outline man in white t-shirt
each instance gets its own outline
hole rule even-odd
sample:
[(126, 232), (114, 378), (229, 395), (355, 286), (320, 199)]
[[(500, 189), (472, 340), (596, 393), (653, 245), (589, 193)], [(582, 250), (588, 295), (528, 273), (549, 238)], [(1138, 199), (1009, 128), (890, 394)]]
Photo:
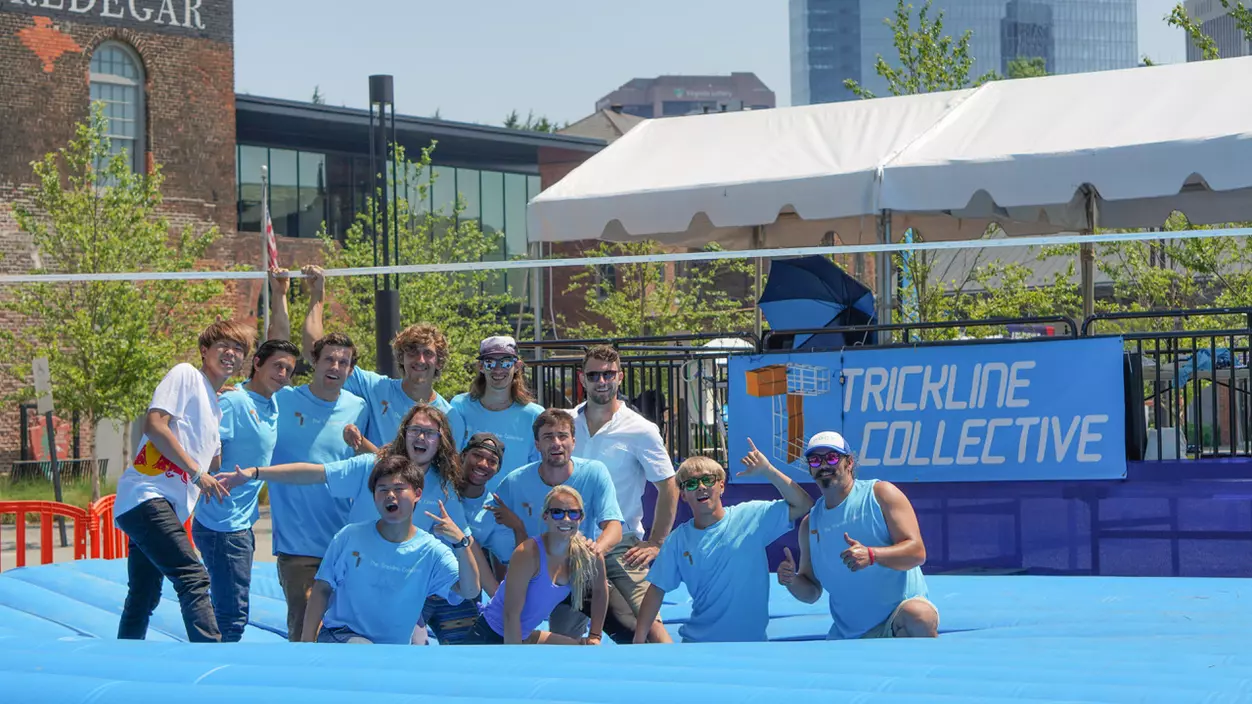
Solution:
[(208, 327), (199, 337), (201, 369), (185, 363), (175, 366), (157, 386), (144, 421), (144, 434), (132, 465), (126, 468), (118, 480), (115, 507), (115, 525), (128, 536), (128, 591), (118, 629), (118, 639), (145, 639), (151, 616), (159, 602), (164, 578), (170, 579), (177, 593), (190, 642), (220, 642), (221, 638), (209, 594), (209, 575), (196, 555), (184, 526), (202, 493), (219, 501), (227, 492), (210, 473), (220, 463), (220, 410), (216, 392), (242, 367), (256, 337), (252, 327), (233, 321), (219, 321)]
[[(646, 578), (650, 566), (674, 524), (677, 510), (678, 494), (673, 463), (656, 425), (629, 407), (617, 397), (622, 378), (620, 356), (613, 347), (603, 345), (590, 348), (583, 359), (582, 381), (588, 400), (575, 411), (575, 456), (600, 461), (609, 468), (624, 521), (622, 541), (604, 557), (610, 586), (610, 617), (605, 630), (618, 643), (631, 643), (637, 615), (649, 585)], [(643, 525), (643, 495), (647, 481), (651, 482), (658, 492), (651, 529), (646, 540)], [(650, 642), (672, 642), (659, 620), (652, 625)]]

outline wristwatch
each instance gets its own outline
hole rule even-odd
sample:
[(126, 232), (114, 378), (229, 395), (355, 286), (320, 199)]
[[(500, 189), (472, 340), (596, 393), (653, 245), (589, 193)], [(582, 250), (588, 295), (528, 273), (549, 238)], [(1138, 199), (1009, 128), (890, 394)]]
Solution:
[(467, 548), (470, 544), (470, 536), (464, 535), (461, 540), (451, 545), (452, 549)]

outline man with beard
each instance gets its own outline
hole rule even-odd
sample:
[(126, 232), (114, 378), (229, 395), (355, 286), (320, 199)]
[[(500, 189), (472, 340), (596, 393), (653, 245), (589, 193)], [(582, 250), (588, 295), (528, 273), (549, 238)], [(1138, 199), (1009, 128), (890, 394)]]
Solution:
[(199, 335), (200, 368), (184, 363), (173, 367), (156, 387), (143, 422), (144, 432), (137, 455), (119, 478), (116, 492), (115, 525), (129, 536), (128, 589), (118, 628), (118, 639), (145, 639), (151, 616), (159, 602), (164, 578), (170, 579), (178, 595), (188, 638), (192, 642), (219, 642), (221, 637), (209, 594), (209, 575), (195, 554), (183, 525), (203, 493), (218, 502), (229, 493), (209, 472), (219, 466), (221, 445), (219, 426), (222, 415), (216, 392), (240, 369), (251, 348), (256, 333), (250, 327), (234, 321), (218, 321)]
[(830, 593), (829, 608), (834, 622), (827, 639), (914, 637), (936, 637), (939, 619), (937, 608), (927, 599), (927, 589), (920, 567), (925, 561), (926, 553), (916, 515), (907, 497), (895, 486), (885, 481), (856, 479), (855, 462), (847, 442), (839, 433), (828, 431), (815, 434), (806, 446), (806, 460), (822, 495), (799, 527), (800, 562), (798, 571), (789, 550), (778, 570), (778, 580), (798, 599), (806, 603), (816, 603), (824, 588)]
[[(356, 451), (344, 441), (344, 430), (347, 425), (363, 423), (368, 411), (363, 400), (342, 388), (357, 364), (357, 350), (353, 342), (344, 334), (334, 333), (317, 340), (312, 346), (313, 376), (308, 385), (283, 387), (272, 397), (279, 410), (276, 444), (270, 461), (275, 464), (302, 462), (324, 464), (353, 457)], [(288, 485), (273, 483), (269, 487), (273, 526), (273, 551), (277, 558), (278, 577), (288, 606), (287, 622), (289, 640), (296, 642), (301, 638), (308, 595), (331, 540), (348, 522), (351, 500), (334, 498), (326, 484)]]
[[(390, 344), (403, 376), (399, 379), (354, 367), (343, 388), (365, 400), (368, 413), (364, 421), (356, 425), (367, 444), (356, 441), (353, 448), (360, 452), (372, 452), (395, 436), (406, 413), (416, 404), (430, 405), (447, 414), (451, 407), (447, 400), (432, 388), (448, 359), (449, 347), (447, 339), (437, 327), (427, 324), (414, 324), (399, 332)], [(302, 337), (306, 354), (310, 347), (323, 333), (324, 277), (321, 267), (310, 265), (302, 268), (310, 290), (309, 308), (303, 324)]]
[(478, 372), (468, 392), (453, 397), (448, 415), (456, 447), (464, 447), (472, 435), (482, 432), (492, 433), (506, 448), (500, 460), (500, 474), (488, 482), (486, 489), (491, 492), (507, 474), (521, 466), (538, 460), (539, 456), (531, 439), (533, 421), (545, 409), (534, 402), (525, 381), (524, 364), (519, 356), (516, 340), (508, 336), (492, 336), (481, 341), (478, 358)]
[[(677, 513), (678, 492), (673, 464), (656, 425), (623, 403), (617, 395), (622, 378), (620, 356), (612, 346), (600, 345), (586, 351), (581, 374), (588, 400), (575, 411), (575, 456), (602, 462), (609, 470), (624, 520), (622, 540), (604, 556), (610, 587), (610, 632), (634, 633), (638, 614), (648, 587), (647, 576), (649, 567), (672, 529)], [(649, 481), (657, 489), (657, 496), (651, 530), (646, 540), (642, 521), (644, 489)], [(661, 622), (654, 621), (651, 632), (652, 642), (671, 642)], [(559, 617), (554, 629), (564, 629)]]

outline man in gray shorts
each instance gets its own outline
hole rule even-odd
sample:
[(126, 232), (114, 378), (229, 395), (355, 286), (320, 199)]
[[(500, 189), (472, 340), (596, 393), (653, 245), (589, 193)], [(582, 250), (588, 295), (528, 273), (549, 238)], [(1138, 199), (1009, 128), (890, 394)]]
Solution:
[[(619, 354), (613, 347), (603, 345), (589, 348), (585, 356), (581, 375), (587, 401), (575, 409), (575, 457), (601, 461), (609, 470), (623, 517), (623, 539), (604, 557), (610, 588), (610, 608), (606, 631), (617, 642), (631, 644), (639, 610), (649, 585), (646, 579), (650, 566), (673, 527), (677, 511), (678, 495), (673, 464), (656, 425), (627, 406), (617, 397), (622, 375)], [(645, 538), (643, 523), (643, 493), (647, 482), (652, 482), (658, 493), (650, 534)], [(649, 642), (667, 643), (673, 642), (658, 619), (649, 632)]]

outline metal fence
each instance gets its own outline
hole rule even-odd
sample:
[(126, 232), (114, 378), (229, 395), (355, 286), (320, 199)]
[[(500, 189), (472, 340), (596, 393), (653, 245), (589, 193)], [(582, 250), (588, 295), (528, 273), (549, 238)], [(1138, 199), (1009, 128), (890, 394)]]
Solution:
[[(859, 340), (867, 332), (884, 333), (890, 344), (857, 344), (861, 348), (913, 347), (1087, 337), (1114, 334), (1125, 339), (1124, 369), (1127, 411), (1128, 454), (1133, 461), (1252, 456), (1252, 407), (1249, 378), (1249, 338), (1252, 333), (1252, 307), (1094, 315), (1080, 325), (1065, 316), (986, 319), (816, 329), (768, 331), (762, 339), (745, 332), (669, 336), (530, 342), (521, 343), (529, 381), (542, 406), (571, 409), (585, 400), (578, 373), (585, 349), (597, 344), (613, 344), (622, 356), (623, 379), (619, 395), (631, 406), (658, 425), (675, 462), (701, 453), (727, 463), (728, 357), (788, 349), (795, 335), (844, 333)], [(1195, 330), (1152, 330), (1134, 329), (1174, 321), (1205, 318), (1220, 318), (1218, 327)], [(820, 346), (799, 352), (828, 351)]]

